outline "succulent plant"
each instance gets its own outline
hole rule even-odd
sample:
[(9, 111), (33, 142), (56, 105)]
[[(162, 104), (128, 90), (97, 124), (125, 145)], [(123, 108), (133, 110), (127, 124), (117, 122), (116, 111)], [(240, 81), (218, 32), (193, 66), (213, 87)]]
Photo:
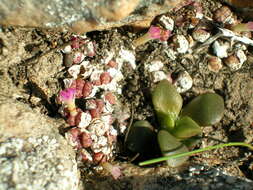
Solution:
[[(197, 142), (198, 138), (202, 131), (200, 126), (212, 125), (220, 121), (223, 115), (224, 109), (224, 103), (222, 97), (214, 93), (208, 93), (200, 95), (195, 98), (181, 111), (183, 101), (181, 96), (170, 82), (166, 80), (162, 80), (157, 84), (152, 93), (152, 100), (160, 126), (157, 138), (160, 149), (164, 157), (169, 157), (175, 155), (180, 155), (182, 156), (167, 160), (167, 164), (172, 167), (176, 167), (184, 163), (188, 158), (187, 154), (189, 153), (188, 147), (192, 147)], [(151, 138), (152, 134), (149, 123), (144, 121), (138, 121), (132, 127), (128, 139), (128, 148), (133, 150), (136, 152), (141, 152), (147, 144), (145, 138)]]

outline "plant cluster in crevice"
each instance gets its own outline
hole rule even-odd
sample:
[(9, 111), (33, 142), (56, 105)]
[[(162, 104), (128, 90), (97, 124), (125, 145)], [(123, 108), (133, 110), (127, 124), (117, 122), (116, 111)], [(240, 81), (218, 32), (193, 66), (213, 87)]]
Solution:
[(160, 81), (152, 91), (152, 100), (159, 125), (156, 130), (148, 121), (136, 121), (131, 127), (125, 141), (125, 146), (133, 152), (141, 154), (153, 151), (152, 150), (152, 144), (157, 140), (161, 152), (163, 157), (141, 162), (140, 165), (146, 165), (166, 160), (168, 165), (172, 167), (177, 167), (183, 164), (187, 160), (190, 155), (208, 150), (229, 146), (245, 146), (251, 149), (253, 149), (251, 145), (245, 143), (237, 142), (227, 143), (190, 151), (189, 150), (193, 149), (200, 138), (202, 133), (201, 126), (210, 126), (216, 124), (222, 119), (224, 111), (224, 102), (221, 96), (215, 93), (208, 93), (202, 94), (196, 97), (183, 108), (182, 109), (183, 101), (181, 96), (170, 82), (166, 80)]

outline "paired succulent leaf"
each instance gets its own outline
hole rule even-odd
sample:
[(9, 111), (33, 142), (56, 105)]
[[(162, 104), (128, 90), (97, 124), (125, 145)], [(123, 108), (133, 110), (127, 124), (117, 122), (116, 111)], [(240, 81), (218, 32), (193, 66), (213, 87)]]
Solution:
[(126, 138), (126, 144), (127, 148), (133, 152), (140, 153), (144, 153), (150, 151), (150, 145), (155, 141), (156, 135), (156, 134), (153, 127), (149, 122), (145, 121), (137, 121), (132, 125), (127, 137)]
[[(158, 134), (158, 141), (161, 151), (164, 156), (168, 156), (176, 154), (188, 152), (188, 151), (187, 147), (183, 144), (176, 138), (167, 131), (165, 130), (160, 130)], [(188, 156), (185, 156), (183, 157), (172, 159), (167, 160), (167, 164), (172, 167), (177, 167), (183, 164), (188, 158)]]
[(176, 121), (176, 125), (175, 126), (171, 132), (172, 135), (179, 139), (185, 139), (201, 134), (202, 131), (199, 125), (189, 117), (187, 116), (185, 116)]
[(173, 129), (173, 128), (175, 124), (174, 122), (176, 119), (181, 110), (183, 101), (181, 96), (177, 91), (175, 87), (168, 81), (166, 80), (161, 80), (163, 81), (159, 82), (155, 88), (152, 93), (152, 100), (154, 107), (155, 110), (160, 123), (161, 127), (168, 130)]
[(221, 96), (218, 95), (214, 93), (207, 93), (198, 96), (191, 101), (190, 103), (185, 106), (181, 114), (183, 116), (187, 116), (191, 118), (201, 126), (205, 126), (212, 125), (220, 121), (223, 116), (224, 110), (224, 102)]

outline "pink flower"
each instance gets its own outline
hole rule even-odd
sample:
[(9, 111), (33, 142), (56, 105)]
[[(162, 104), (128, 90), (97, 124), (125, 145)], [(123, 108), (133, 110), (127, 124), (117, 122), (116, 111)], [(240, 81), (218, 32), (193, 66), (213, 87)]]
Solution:
[(152, 26), (150, 27), (148, 32), (151, 38), (155, 39), (159, 39), (161, 36), (161, 28), (160, 27)]
[[(59, 100), (64, 103), (65, 103), (67, 107), (70, 114), (69, 119), (69, 123), (72, 125), (74, 121), (74, 116), (76, 116), (78, 113), (76, 109), (75, 103), (75, 99), (76, 89), (72, 88), (68, 88), (66, 89), (61, 91), (59, 96)], [(72, 116), (73, 118), (71, 118)]]
[(62, 102), (67, 103), (72, 102), (75, 98), (76, 89), (72, 88), (68, 88), (66, 89), (61, 91), (60, 93), (59, 100)]
[(160, 28), (161, 27), (151, 26), (148, 32), (150, 36), (150, 38), (155, 39), (160, 39), (162, 41), (167, 41), (167, 40), (169, 37), (171, 33), (169, 30), (165, 30)]
[(105, 162), (101, 164), (103, 168), (109, 172), (115, 180), (116, 179), (118, 179), (121, 175), (122, 177), (122, 173), (120, 167), (113, 165), (107, 162)]
[(160, 41), (164, 41), (168, 40), (169, 36), (170, 38), (171, 32), (170, 30), (166, 30), (156, 26), (152, 26), (151, 24), (151, 26), (146, 34), (140, 37), (133, 41), (133, 45), (136, 47), (145, 43), (153, 39), (159, 39)]

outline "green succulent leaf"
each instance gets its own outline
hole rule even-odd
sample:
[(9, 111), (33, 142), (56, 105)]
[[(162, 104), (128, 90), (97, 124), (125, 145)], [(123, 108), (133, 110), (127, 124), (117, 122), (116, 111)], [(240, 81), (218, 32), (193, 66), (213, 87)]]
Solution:
[(171, 134), (177, 138), (182, 139), (186, 139), (196, 135), (201, 134), (201, 130), (202, 131), (199, 125), (189, 117), (187, 116), (185, 116), (176, 121), (176, 125), (175, 126), (171, 132)]
[[(159, 82), (155, 88), (152, 93), (152, 100), (157, 116), (162, 127), (162, 128), (166, 128), (171, 129), (174, 127), (174, 122), (176, 119), (182, 107), (182, 105), (183, 101), (181, 96), (177, 91), (175, 87), (168, 81), (167, 80), (163, 80)], [(167, 125), (165, 126), (162, 125)]]
[[(163, 155), (166, 156), (182, 153), (188, 152), (188, 148), (177, 139), (168, 132), (169, 131), (164, 130), (160, 130), (157, 137), (160, 148)], [(188, 158), (188, 156), (184, 156), (176, 159), (171, 159), (167, 160), (167, 164), (172, 167), (177, 167), (183, 164)]]
[(158, 120), (160, 124), (160, 126), (161, 128), (169, 131), (172, 130), (175, 124), (175, 115), (167, 114), (166, 114), (162, 112), (156, 112)]
[(181, 142), (185, 145), (190, 149), (194, 148), (200, 141), (201, 137), (197, 136), (193, 136), (193, 137), (186, 139), (182, 140)]
[(126, 138), (126, 142), (125, 144), (127, 148), (133, 152), (140, 153), (144, 153), (150, 151), (150, 146), (154, 141), (155, 143), (156, 135), (156, 134), (153, 127), (149, 122), (145, 121), (137, 121), (132, 125), (127, 137)]
[(224, 102), (221, 96), (218, 95), (214, 93), (208, 93), (195, 97), (190, 103), (186, 105), (182, 111), (181, 115), (184, 116), (188, 116), (191, 118), (201, 126), (213, 125), (214, 124), (220, 121), (223, 116), (224, 110)]

